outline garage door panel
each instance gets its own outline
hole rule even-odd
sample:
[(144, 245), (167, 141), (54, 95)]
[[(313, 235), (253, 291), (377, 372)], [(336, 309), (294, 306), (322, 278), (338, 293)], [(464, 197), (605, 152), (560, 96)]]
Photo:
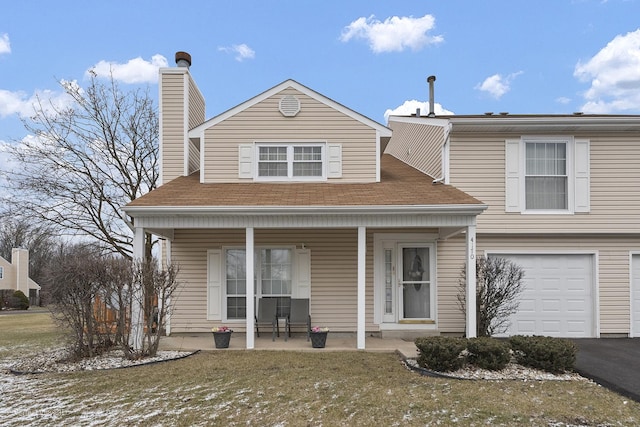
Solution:
[(505, 335), (545, 335), (563, 337), (593, 337), (595, 329), (593, 291), (594, 286), (593, 273), (593, 256), (589, 255), (556, 254), (552, 255), (540, 254), (523, 255), (499, 255), (514, 262), (523, 268), (525, 288), (519, 299), (520, 303), (518, 311), (511, 319), (511, 324)]
[(545, 335), (556, 335), (560, 333), (561, 331), (561, 325), (559, 321), (543, 321), (541, 322), (542, 328), (542, 334)]

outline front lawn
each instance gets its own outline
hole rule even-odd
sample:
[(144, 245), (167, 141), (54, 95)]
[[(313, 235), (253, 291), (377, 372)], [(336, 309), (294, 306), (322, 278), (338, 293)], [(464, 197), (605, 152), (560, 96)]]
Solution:
[[(175, 425), (179, 426), (206, 425), (324, 426), (461, 425), (640, 425), (640, 405), (590, 382), (530, 381), (475, 381), (436, 379), (421, 376), (406, 369), (396, 355), (362, 352), (320, 352), (220, 351), (198, 354), (181, 360), (140, 367), (106, 371), (65, 374), (48, 374), (16, 377), (4, 374), (0, 377), (0, 415), (3, 425)], [(0, 315), (0, 342), (5, 346), (7, 318)], [(47, 319), (43, 314), (42, 320), (34, 325), (41, 326)]]

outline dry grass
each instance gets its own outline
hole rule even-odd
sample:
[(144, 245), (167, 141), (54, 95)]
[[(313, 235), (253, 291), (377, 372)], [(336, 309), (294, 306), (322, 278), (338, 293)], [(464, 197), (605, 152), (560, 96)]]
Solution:
[(39, 308), (35, 310), (30, 309), (26, 313), (12, 314), (0, 314), (0, 359), (22, 354), (26, 352), (35, 351), (50, 347), (59, 343), (63, 336), (59, 329), (53, 322), (48, 311)]
[(119, 425), (242, 425), (289, 426), (452, 425), (640, 425), (640, 405), (589, 382), (475, 381), (447, 380), (422, 377), (404, 368), (395, 355), (360, 352), (329, 353), (299, 352), (220, 351), (195, 355), (186, 359), (135, 368), (97, 372), (11, 377), (0, 389), (0, 417), (5, 425)]

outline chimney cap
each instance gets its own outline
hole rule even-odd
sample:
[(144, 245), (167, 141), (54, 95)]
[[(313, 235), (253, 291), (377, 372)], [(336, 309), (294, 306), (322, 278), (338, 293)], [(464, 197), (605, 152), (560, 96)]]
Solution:
[(427, 82), (431, 82), (436, 80), (436, 76), (434, 75), (432, 75), (427, 78)]
[(191, 56), (189, 53), (181, 51), (177, 51), (175, 55), (175, 60), (176, 64), (180, 67), (190, 67), (192, 62), (191, 60)]

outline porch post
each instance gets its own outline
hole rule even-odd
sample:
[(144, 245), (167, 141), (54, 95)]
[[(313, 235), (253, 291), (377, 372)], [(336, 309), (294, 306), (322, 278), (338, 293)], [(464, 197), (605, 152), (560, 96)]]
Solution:
[(474, 338), (477, 334), (476, 292), (476, 225), (470, 225), (467, 227), (466, 238), (466, 250), (467, 254), (466, 265), (466, 281), (467, 285), (466, 290), (466, 334), (467, 338)]
[(365, 315), (366, 273), (366, 227), (362, 226), (358, 226), (358, 249), (357, 288), (357, 349), (365, 349), (365, 329), (366, 319)]
[(255, 312), (254, 279), (254, 227), (247, 227), (246, 230), (246, 307), (246, 349), (254, 349), (254, 334), (253, 332), (255, 324), (254, 320)]
[[(143, 291), (142, 291), (141, 285), (134, 288), (131, 303), (131, 320), (130, 327), (129, 344), (135, 352), (141, 350), (143, 345), (143, 325), (144, 321), (143, 316)], [(145, 235), (143, 227), (135, 227), (133, 241), (133, 259), (134, 263), (143, 262), (145, 258), (144, 249), (144, 241)]]

